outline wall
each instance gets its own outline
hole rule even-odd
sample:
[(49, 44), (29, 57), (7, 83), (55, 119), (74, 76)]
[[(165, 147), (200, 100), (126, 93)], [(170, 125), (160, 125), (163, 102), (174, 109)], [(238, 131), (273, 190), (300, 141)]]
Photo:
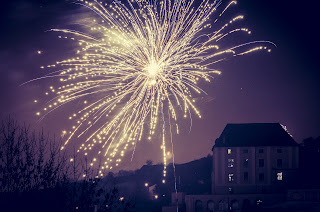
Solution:
[[(286, 189), (286, 187), (295, 180), (295, 176), (298, 168), (298, 147), (266, 146), (268, 147), (215, 147), (213, 151), (213, 161), (212, 184), (212, 193), (215, 194), (240, 193), (268, 193), (281, 191)], [(277, 172), (282, 172), (283, 177), (281, 181), (277, 179)], [(234, 159), (233, 167), (228, 167), (229, 159)], [(282, 167), (277, 166), (277, 160), (282, 159)], [(233, 174), (233, 181), (229, 183), (229, 174)], [(263, 167), (259, 167), (259, 160), (263, 160)], [(248, 174), (248, 179), (245, 181), (244, 174), (246, 171)], [(247, 167), (244, 162), (244, 160), (248, 160)], [(228, 149), (231, 149), (231, 154), (228, 154)]]

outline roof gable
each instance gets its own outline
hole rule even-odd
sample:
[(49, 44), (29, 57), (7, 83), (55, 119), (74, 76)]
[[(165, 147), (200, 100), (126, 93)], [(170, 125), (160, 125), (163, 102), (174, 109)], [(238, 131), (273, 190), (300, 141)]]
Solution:
[(234, 147), (255, 146), (296, 146), (297, 144), (291, 136), (285, 130), (279, 123), (248, 123), (244, 124), (227, 124), (220, 136), (216, 141), (214, 147)]

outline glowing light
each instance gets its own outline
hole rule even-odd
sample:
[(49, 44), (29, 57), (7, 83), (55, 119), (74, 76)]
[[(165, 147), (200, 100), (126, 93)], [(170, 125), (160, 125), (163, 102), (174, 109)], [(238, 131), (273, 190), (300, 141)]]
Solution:
[[(258, 43), (266, 44), (266, 41), (255, 41), (224, 48), (222, 43), (230, 34), (241, 33), (252, 34), (247, 28), (232, 28), (233, 23), (243, 20), (243, 16), (239, 15), (230, 19), (220, 26), (215, 23), (236, 0), (227, 5), (220, 14), (214, 14), (218, 7), (217, 0), (212, 3), (208, 0), (204, 0), (198, 5), (194, 1), (174, 0), (153, 1), (145, 0), (129, 0), (125, 3), (117, 1), (105, 6), (97, 1), (91, 2), (80, 0), (79, 3), (93, 10), (99, 17), (86, 25), (90, 29), (83, 32), (66, 29), (51, 29), (64, 35), (57, 36), (62, 39), (70, 39), (79, 44), (79, 48), (73, 57), (58, 61), (53, 64), (41, 67), (52, 72), (41, 78), (57, 78), (58, 86), (50, 86), (45, 95), (53, 97), (43, 109), (45, 113), (42, 118), (59, 107), (74, 101), (77, 105), (66, 118), (73, 122), (62, 149), (72, 140), (81, 138), (84, 142), (79, 144), (78, 152), (83, 152), (86, 157), (91, 150), (100, 151), (104, 165), (101, 170), (112, 169), (111, 163), (117, 166), (121, 162), (120, 158), (131, 148), (135, 148), (137, 142), (145, 138), (151, 139), (157, 133), (162, 135), (160, 147), (162, 152), (164, 166), (163, 175), (165, 178), (167, 161), (173, 154), (166, 150), (168, 131), (179, 133), (179, 118), (195, 115), (201, 119), (201, 114), (195, 104), (194, 96), (205, 92), (199, 87), (200, 82), (210, 82), (214, 75), (221, 73), (213, 67), (217, 63), (233, 56), (239, 56), (260, 50), (270, 51), (264, 46), (254, 46)], [(89, 165), (93, 166), (96, 162), (94, 158)]]
[(40, 50), (37, 51), (38, 54), (42, 54), (42, 51)]
[(65, 131), (64, 129), (61, 133), (61, 137), (64, 137), (67, 133), (66, 129)]
[(292, 135), (288, 130), (286, 125), (280, 124), (283, 129), (292, 137), (294, 137)]
[(147, 183), (143, 184), (146, 186), (144, 187), (148, 187), (149, 184)]
[(153, 62), (154, 63), (149, 64), (146, 69), (148, 73), (149, 77), (154, 78), (158, 73), (159, 75), (160, 69), (160, 68), (158, 64)]
[(283, 177), (283, 173), (282, 172), (278, 172), (277, 175), (277, 179), (278, 181), (282, 181)]

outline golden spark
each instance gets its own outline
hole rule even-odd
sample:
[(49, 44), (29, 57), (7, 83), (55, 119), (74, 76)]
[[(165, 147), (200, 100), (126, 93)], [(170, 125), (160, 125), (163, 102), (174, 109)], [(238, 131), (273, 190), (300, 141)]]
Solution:
[[(252, 33), (246, 28), (232, 28), (233, 24), (243, 19), (243, 15), (238, 15), (218, 28), (217, 19), (224, 14), (230, 6), (236, 4), (236, 0), (231, 2), (217, 15), (214, 14), (220, 3), (203, 0), (199, 5), (192, 0), (163, 0), (159, 1), (141, 0), (129, 0), (125, 2), (115, 1), (109, 4), (95, 1), (91, 2), (80, 0), (78, 3), (94, 11), (99, 17), (92, 20), (89, 33), (82, 32), (69, 29), (51, 29), (61, 33), (58, 38), (68, 38), (78, 43), (79, 47), (74, 57), (60, 61), (54, 64), (40, 67), (47, 69), (60, 68), (43, 77), (57, 77), (58, 87), (50, 86), (45, 95), (55, 96), (43, 109), (42, 118), (51, 112), (67, 103), (76, 102), (82, 105), (80, 110), (72, 111), (68, 119), (74, 122), (70, 131), (63, 131), (62, 135), (67, 137), (62, 149), (72, 140), (84, 137), (84, 142), (79, 144), (77, 151), (87, 155), (89, 151), (95, 150), (98, 157), (104, 160), (100, 167), (99, 176), (103, 176), (103, 170), (110, 169), (119, 164), (128, 148), (135, 148), (136, 143), (143, 138), (152, 138), (157, 131), (162, 135), (161, 148), (164, 166), (163, 174), (165, 177), (168, 154), (167, 147), (167, 131), (179, 133), (178, 117), (189, 117), (193, 112), (201, 119), (201, 114), (195, 104), (194, 96), (204, 92), (198, 85), (200, 80), (210, 82), (214, 74), (221, 74), (218, 70), (213, 69), (215, 64), (231, 56), (238, 56), (260, 50), (270, 51), (266, 46), (255, 46), (259, 43), (265, 45), (268, 41), (256, 41), (225, 48), (220, 42), (233, 33)], [(91, 166), (98, 161), (95, 157), (91, 162)], [(40, 111), (35, 114), (40, 116)]]

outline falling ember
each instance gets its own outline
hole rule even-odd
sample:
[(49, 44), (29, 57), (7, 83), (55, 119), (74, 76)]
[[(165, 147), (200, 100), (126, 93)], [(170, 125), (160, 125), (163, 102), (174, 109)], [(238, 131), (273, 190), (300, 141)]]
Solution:
[[(201, 118), (200, 112), (196, 106), (193, 96), (204, 92), (198, 85), (199, 80), (210, 82), (214, 74), (221, 74), (213, 68), (215, 64), (229, 57), (242, 55), (260, 50), (270, 51), (266, 46), (256, 46), (271, 43), (266, 41), (255, 41), (225, 48), (220, 41), (226, 39), (232, 33), (252, 33), (247, 28), (232, 28), (233, 23), (242, 20), (243, 16), (239, 15), (229, 20), (221, 27), (216, 23), (218, 17), (222, 16), (235, 1), (230, 2), (219, 14), (215, 13), (220, 2), (204, 0), (198, 5), (194, 1), (176, 0), (151, 1), (147, 0), (129, 0), (125, 2), (115, 1), (111, 3), (88, 2), (80, 0), (77, 4), (84, 5), (99, 15), (98, 19), (93, 19), (90, 25), (91, 32), (82, 32), (69, 29), (52, 29), (52, 31), (60, 33), (59, 38), (70, 39), (79, 44), (79, 48), (76, 52), (74, 57), (59, 61), (52, 65), (40, 66), (46, 70), (55, 69), (44, 77), (56, 77), (59, 86), (50, 86), (45, 95), (53, 96), (49, 104), (44, 107), (42, 117), (67, 103), (73, 102), (80, 103), (80, 109), (71, 111), (67, 119), (73, 122), (70, 132), (63, 131), (62, 136), (68, 135), (62, 149), (72, 140), (78, 140), (81, 136), (84, 140), (76, 151), (88, 155), (89, 150), (101, 153), (103, 165), (100, 170), (112, 169), (112, 165), (118, 165), (126, 151), (135, 148), (137, 142), (145, 138), (152, 140), (155, 134), (162, 134), (160, 147), (163, 157), (164, 168), (163, 175), (166, 175), (167, 158), (174, 154), (167, 151), (168, 135), (173, 132), (179, 133), (179, 118), (184, 117), (190, 117), (194, 114)], [(93, 166), (97, 161), (94, 157), (89, 165)]]
[(65, 131), (64, 129), (61, 133), (61, 137), (64, 137), (67, 133), (66, 129)]

